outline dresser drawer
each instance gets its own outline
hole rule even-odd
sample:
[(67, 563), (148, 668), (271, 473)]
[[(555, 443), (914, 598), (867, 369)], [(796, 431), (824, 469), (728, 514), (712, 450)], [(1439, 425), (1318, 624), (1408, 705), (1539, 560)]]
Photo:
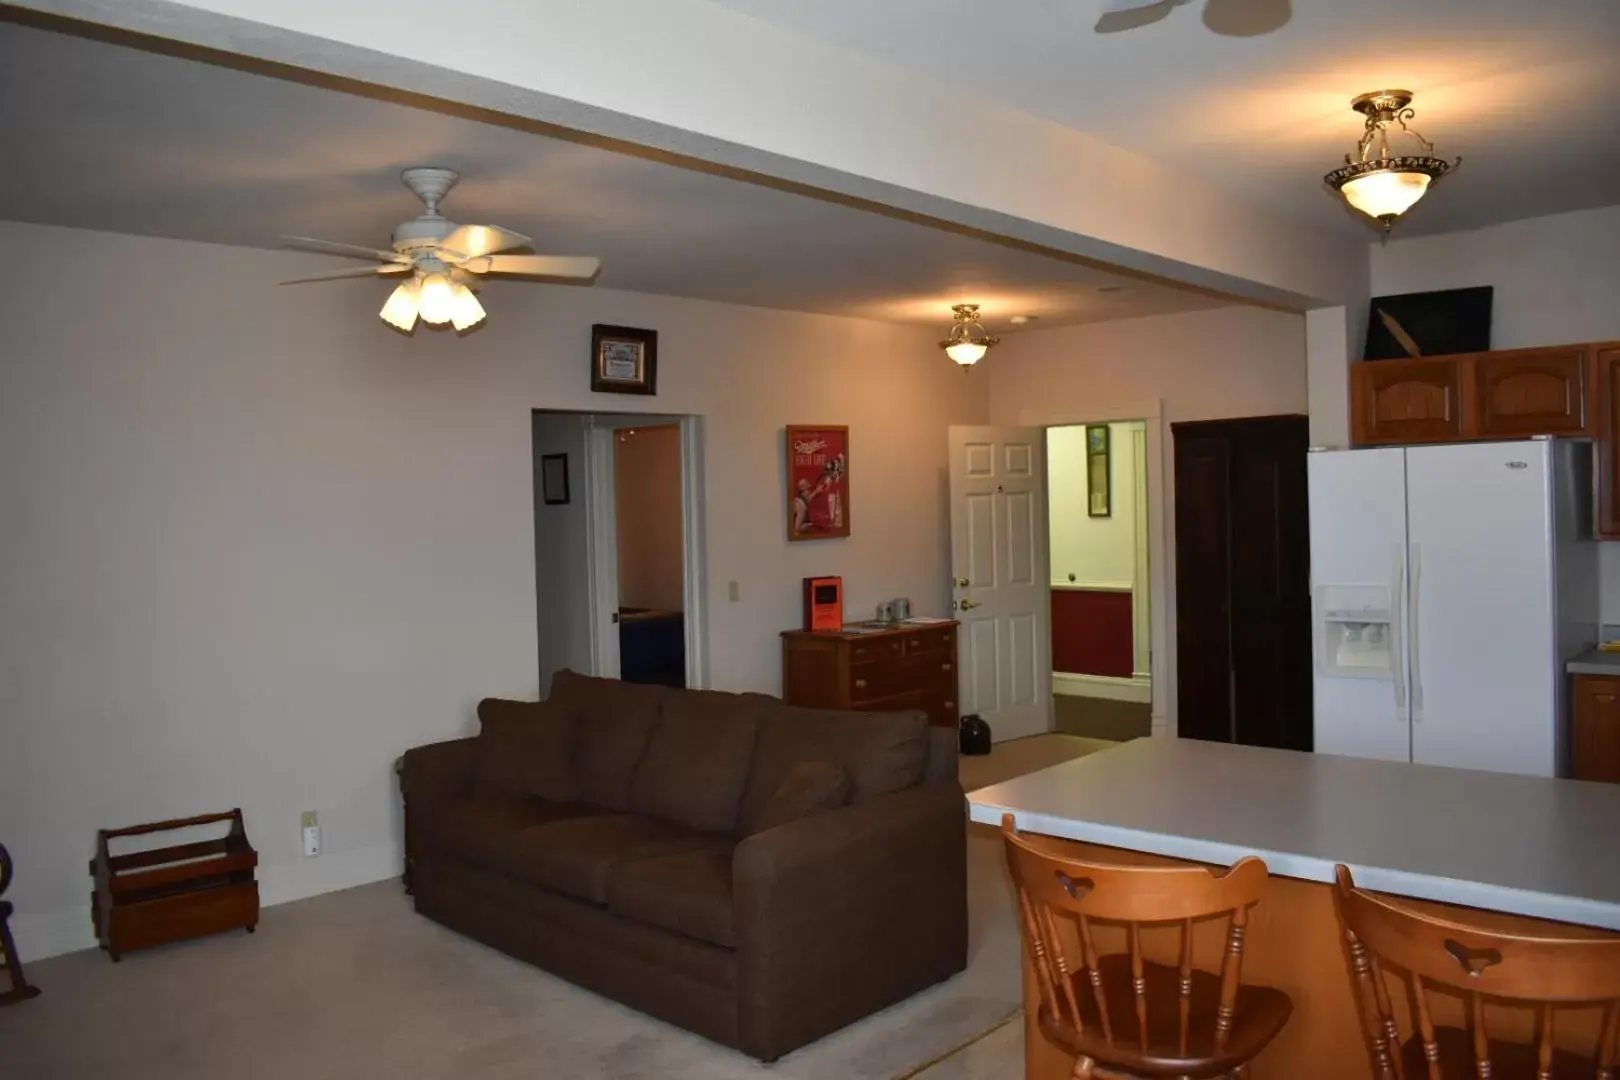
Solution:
[(954, 653), (955, 628), (947, 626), (936, 629), (918, 631), (905, 636), (907, 656), (925, 653)]
[(895, 696), (916, 690), (910, 670), (901, 663), (887, 664), (872, 664), (852, 667), (850, 675), (849, 696), (852, 703), (857, 703)]
[(957, 685), (957, 674), (954, 654), (949, 652), (936, 652), (910, 656), (904, 662), (903, 669), (906, 673), (911, 689), (933, 691), (954, 691)]
[(851, 664), (856, 665), (898, 660), (904, 655), (905, 649), (902, 637), (884, 636), (867, 639), (857, 639), (849, 644), (849, 655)]

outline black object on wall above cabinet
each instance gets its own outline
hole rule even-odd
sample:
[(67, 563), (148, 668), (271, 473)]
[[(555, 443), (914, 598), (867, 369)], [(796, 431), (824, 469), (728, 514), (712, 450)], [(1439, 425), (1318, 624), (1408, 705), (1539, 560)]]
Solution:
[(1467, 288), (1375, 297), (1370, 303), (1364, 359), (1373, 360), (1483, 352), (1490, 350), (1493, 286)]

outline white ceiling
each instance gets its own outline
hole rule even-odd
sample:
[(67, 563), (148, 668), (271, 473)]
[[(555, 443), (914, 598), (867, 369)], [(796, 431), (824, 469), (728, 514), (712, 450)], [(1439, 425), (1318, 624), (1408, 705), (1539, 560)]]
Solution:
[[(974, 95), (1064, 124), (1207, 179), (1283, 213), (1327, 228), (1367, 228), (1327, 192), (1320, 179), (1353, 148), (1362, 124), (1347, 102), (1361, 92), (1394, 86), (1415, 91), (1416, 127), (1446, 156), (1462, 155), (1465, 163), (1402, 221), (1396, 235), (1448, 231), (1620, 201), (1620, 0), (1183, 0), (1159, 7), (1157, 23), (1098, 33), (1098, 0), (758, 0), (715, 0), (724, 6), (954, 85)], [(1261, 36), (1222, 36), (1206, 26), (1224, 19), (1251, 27), (1285, 23)]]
[[(0, 20), (0, 218), (256, 247), (276, 247), (282, 234), (299, 234), (386, 248), (392, 226), (421, 212), (421, 203), (398, 182), (400, 168), (421, 164), (453, 167), (464, 174), (442, 209), (458, 222), (499, 224), (533, 236), (540, 252), (599, 255), (602, 287), (939, 326), (943, 336), (952, 302), (980, 302), (992, 330), (1003, 331), (1011, 314), (1034, 314), (1046, 326), (1187, 310), (1230, 302), (1179, 288), (667, 162), (500, 125)], [(383, 289), (365, 279), (299, 288)]]

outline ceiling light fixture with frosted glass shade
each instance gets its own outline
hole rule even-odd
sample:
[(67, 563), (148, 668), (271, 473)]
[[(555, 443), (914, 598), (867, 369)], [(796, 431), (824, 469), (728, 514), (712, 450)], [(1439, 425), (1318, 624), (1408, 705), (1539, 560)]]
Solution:
[[(1346, 155), (1345, 164), (1326, 175), (1323, 180), (1341, 194), (1350, 206), (1378, 222), (1387, 236), (1397, 219), (1426, 194), (1431, 184), (1461, 164), (1461, 157), (1449, 162), (1434, 155), (1434, 145), (1406, 125), (1416, 112), (1410, 107), (1413, 95), (1410, 91), (1389, 89), (1360, 95), (1351, 102), (1353, 108), (1366, 117), (1364, 132), (1355, 153)], [(1415, 143), (1419, 153), (1401, 153), (1391, 148), (1391, 136)]]
[(952, 306), (954, 322), (946, 339), (940, 342), (940, 346), (953, 361), (965, 369), (980, 360), (1000, 339), (989, 335), (978, 319), (979, 305), (963, 303)]

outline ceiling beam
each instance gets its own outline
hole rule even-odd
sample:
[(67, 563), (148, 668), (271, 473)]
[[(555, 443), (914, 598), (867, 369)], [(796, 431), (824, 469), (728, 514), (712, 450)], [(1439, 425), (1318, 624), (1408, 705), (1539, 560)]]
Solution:
[(1200, 181), (1070, 128), (972, 97), (970, 64), (940, 71), (969, 85), (969, 91), (920, 78), (700, 0), (593, 0), (589, 3), (537, 4), (516, 0), (344, 0), (22, 0), (21, 7), (566, 128), (749, 178), (875, 207), (1269, 305), (1302, 310), (1352, 299), (1366, 289), (1367, 244), (1277, 217)]

